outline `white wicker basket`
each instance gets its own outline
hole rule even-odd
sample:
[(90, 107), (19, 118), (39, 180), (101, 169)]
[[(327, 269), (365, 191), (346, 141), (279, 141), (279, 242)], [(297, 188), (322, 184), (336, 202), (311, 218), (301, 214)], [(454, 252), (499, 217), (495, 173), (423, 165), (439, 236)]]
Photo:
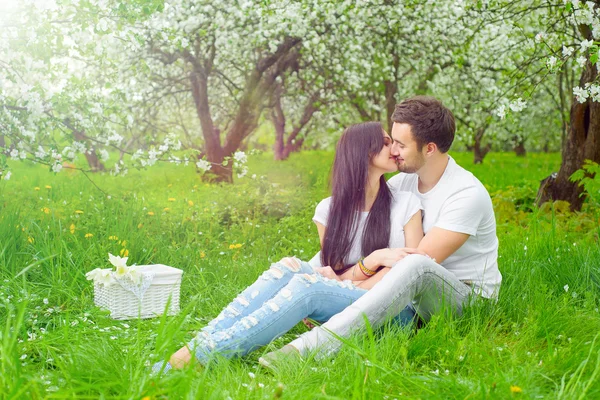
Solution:
[(153, 281), (143, 295), (141, 301), (134, 294), (115, 283), (108, 286), (96, 283), (94, 287), (94, 301), (97, 306), (110, 310), (111, 318), (118, 320), (140, 318), (150, 318), (162, 315), (165, 311), (168, 302), (170, 302), (167, 311), (167, 315), (176, 315), (180, 309), (180, 287), (182, 271), (175, 268), (160, 264), (154, 265), (138, 266), (140, 272), (150, 272), (154, 274)]

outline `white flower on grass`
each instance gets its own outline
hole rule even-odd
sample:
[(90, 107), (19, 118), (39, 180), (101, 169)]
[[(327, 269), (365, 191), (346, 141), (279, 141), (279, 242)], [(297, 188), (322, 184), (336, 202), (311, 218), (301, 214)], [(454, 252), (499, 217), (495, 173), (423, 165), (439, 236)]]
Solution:
[(6, 173), (3, 179), (6, 180), (10, 180), (12, 172), (11, 174), (11, 171), (10, 171), (6, 172)]
[(201, 170), (205, 172), (211, 169), (211, 163), (205, 160), (201, 160), (203, 159), (196, 161), (196, 166)]
[(567, 284), (562, 288), (566, 291), (564, 292), (568, 292), (569, 290), (569, 285)]

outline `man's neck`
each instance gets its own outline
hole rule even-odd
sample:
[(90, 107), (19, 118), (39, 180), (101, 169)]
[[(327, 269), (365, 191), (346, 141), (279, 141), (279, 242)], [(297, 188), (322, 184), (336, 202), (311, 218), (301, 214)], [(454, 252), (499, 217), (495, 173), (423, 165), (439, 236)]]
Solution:
[(427, 162), (416, 174), (419, 176), (418, 185), (419, 192), (426, 193), (435, 187), (443, 175), (449, 162), (449, 156), (446, 154), (439, 154)]

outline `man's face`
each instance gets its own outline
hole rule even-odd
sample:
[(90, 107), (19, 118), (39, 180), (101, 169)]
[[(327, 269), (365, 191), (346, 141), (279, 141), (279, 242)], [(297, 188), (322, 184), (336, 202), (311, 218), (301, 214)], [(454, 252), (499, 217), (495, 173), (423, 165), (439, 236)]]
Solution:
[(412, 133), (410, 125), (403, 123), (394, 123), (392, 128), (391, 135), (393, 142), (391, 152), (396, 158), (399, 172), (408, 173), (416, 173), (426, 162), (424, 154), (426, 150), (426, 145), (419, 152), (417, 144)]

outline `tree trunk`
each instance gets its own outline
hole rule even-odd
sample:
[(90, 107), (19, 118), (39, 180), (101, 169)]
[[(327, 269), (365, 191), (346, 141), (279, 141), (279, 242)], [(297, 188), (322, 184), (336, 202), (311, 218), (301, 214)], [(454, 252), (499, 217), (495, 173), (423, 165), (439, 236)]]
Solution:
[(204, 180), (216, 182), (226, 182), (230, 183), (233, 181), (231, 165), (227, 168), (223, 166), (224, 156), (220, 141), (220, 132), (214, 125), (211, 114), (208, 99), (208, 80), (206, 68), (202, 67), (198, 63), (194, 64), (194, 71), (190, 73), (190, 83), (197, 114), (199, 119), (205, 143), (204, 150), (207, 161), (211, 163), (211, 167), (209, 171), (202, 176)]
[(515, 143), (514, 147), (514, 151), (517, 157), (525, 157), (527, 153), (525, 146), (525, 142), (524, 138), (515, 137), (514, 142)]
[(281, 84), (277, 84), (273, 92), (273, 106), (271, 116), (275, 129), (274, 158), (277, 161), (286, 160), (292, 152), (300, 150), (304, 141), (304, 137), (298, 137), (303, 128), (307, 125), (318, 108), (319, 92), (313, 93), (304, 106), (303, 113), (297, 124), (293, 127), (286, 140), (285, 135), (286, 120), (281, 101), (281, 97), (284, 89)]
[(277, 83), (274, 88), (272, 96), (273, 98), (273, 107), (271, 111), (271, 118), (275, 131), (275, 142), (273, 147), (274, 155), (274, 159), (277, 161), (285, 159), (284, 154), (284, 138), (286, 121), (281, 102), (281, 97), (283, 93), (283, 84)]
[(491, 149), (491, 145), (489, 143), (482, 147), (482, 140), (486, 127), (478, 128), (475, 138), (473, 146), (474, 160), (474, 164), (482, 164), (484, 159), (487, 154)]
[[(584, 199), (581, 195), (583, 191), (578, 184), (570, 181), (570, 176), (576, 171), (582, 168), (584, 161), (588, 159), (600, 163), (600, 104), (589, 99), (583, 103), (579, 103), (573, 96), (570, 116), (570, 120), (566, 139), (562, 153), (562, 162), (559, 172), (553, 174), (541, 181), (536, 202), (540, 205), (547, 201), (565, 200), (569, 202), (572, 211), (576, 211), (581, 209)], [(579, 87), (584, 87), (586, 83), (592, 82), (597, 78), (598, 72), (597, 67), (591, 64), (588, 58), (579, 83)], [(591, 38), (590, 32), (583, 37)], [(582, 31), (587, 30), (583, 27)]]

